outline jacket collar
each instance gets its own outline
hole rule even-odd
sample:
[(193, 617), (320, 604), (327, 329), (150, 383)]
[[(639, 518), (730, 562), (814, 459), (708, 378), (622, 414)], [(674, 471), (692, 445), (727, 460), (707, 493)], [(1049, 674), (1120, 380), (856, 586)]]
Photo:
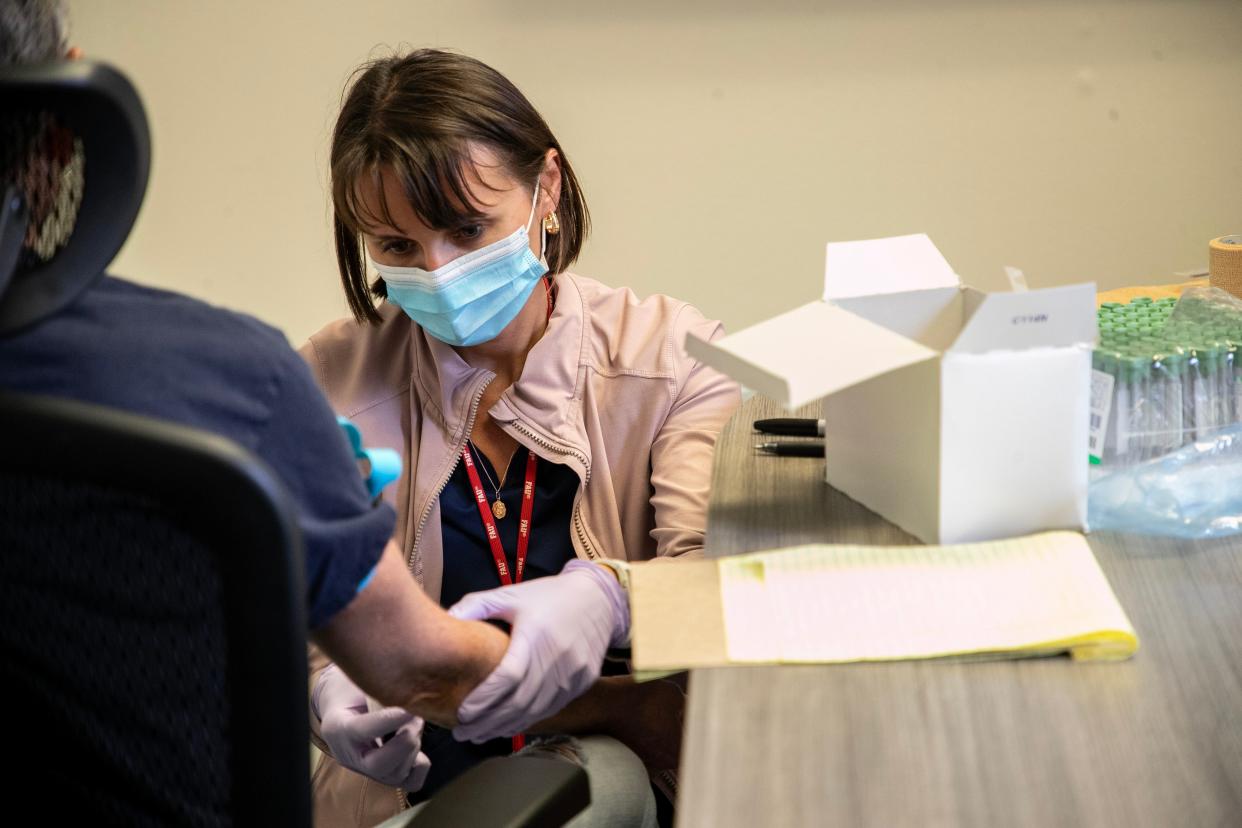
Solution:
[[(568, 464), (579, 466), (584, 478), (590, 467), (589, 441), (582, 421), (581, 390), (588, 346), (585, 303), (574, 277), (568, 273), (555, 276), (556, 303), (546, 331), (529, 353), (521, 376), (501, 397), (489, 412), (495, 422), (524, 444), (539, 443), (543, 449), (562, 454)], [(418, 397), (454, 441), (464, 441), (471, 405), (486, 383), (494, 377), (493, 372), (469, 366), (452, 347), (434, 338), (398, 310), (398, 314), (410, 330), (411, 379)]]

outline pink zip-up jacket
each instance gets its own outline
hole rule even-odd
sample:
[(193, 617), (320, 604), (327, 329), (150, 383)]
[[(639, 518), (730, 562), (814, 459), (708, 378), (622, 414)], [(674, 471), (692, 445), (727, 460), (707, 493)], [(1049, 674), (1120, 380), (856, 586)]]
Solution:
[[(529, 353), (521, 376), (488, 412), (498, 426), (541, 458), (570, 466), (582, 480), (572, 510), (571, 539), (578, 558), (608, 557), (634, 561), (702, 555), (715, 439), (740, 401), (738, 385), (685, 354), (684, 342), (688, 333), (711, 340), (722, 335), (722, 327), (685, 303), (660, 295), (641, 300), (632, 292), (568, 273), (556, 275), (556, 304), (546, 332)], [(334, 409), (357, 424), (366, 445), (400, 450), (404, 475), (383, 494), (397, 511), (396, 538), (415, 577), (430, 596), (439, 600), (443, 559), (438, 496), (452, 474), (475, 419), (480, 396), (494, 374), (467, 365), (451, 347), (427, 335), (398, 308), (385, 303), (378, 327), (343, 319), (320, 330), (300, 350)], [(325, 753), (314, 773), (315, 823), (321, 826), (370, 826), (405, 808), (404, 793), (344, 769)], [(312, 647), (310, 687), (327, 661)]]

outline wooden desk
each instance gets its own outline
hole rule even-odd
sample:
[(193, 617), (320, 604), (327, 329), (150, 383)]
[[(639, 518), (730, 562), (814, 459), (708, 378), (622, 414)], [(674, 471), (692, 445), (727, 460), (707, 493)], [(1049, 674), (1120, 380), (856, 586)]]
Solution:
[[(1142, 640), (1138, 655), (1122, 664), (1075, 664), (1064, 658), (984, 663), (917, 662), (813, 667), (760, 667), (699, 670), (692, 673), (679, 808), (679, 826), (1209, 826), (1242, 825), (1242, 539), (1189, 543), (1111, 534), (1091, 535), (1091, 545)], [(822, 460), (755, 456), (750, 425), (755, 418), (780, 415), (778, 406), (756, 397), (743, 405), (724, 434), (717, 455), (707, 546), (712, 557), (804, 542), (915, 543), (914, 539), (822, 482)]]

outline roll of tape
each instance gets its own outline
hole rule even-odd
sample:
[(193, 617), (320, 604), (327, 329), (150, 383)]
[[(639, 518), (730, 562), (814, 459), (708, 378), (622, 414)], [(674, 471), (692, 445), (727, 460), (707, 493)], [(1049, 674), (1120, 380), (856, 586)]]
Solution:
[(1213, 239), (1209, 243), (1209, 266), (1210, 282), (1212, 286), (1225, 290), (1237, 297), (1242, 298), (1242, 233)]

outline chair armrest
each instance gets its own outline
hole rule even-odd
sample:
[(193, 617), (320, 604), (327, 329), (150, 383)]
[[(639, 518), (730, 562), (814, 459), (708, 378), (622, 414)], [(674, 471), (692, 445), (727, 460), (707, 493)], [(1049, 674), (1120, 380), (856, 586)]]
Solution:
[(482, 828), (540, 828), (563, 825), (589, 806), (591, 800), (587, 773), (580, 766), (560, 759), (526, 756), (512, 756), (486, 760), (450, 782), (413, 815), (399, 815), (383, 823), (383, 828), (454, 828), (467, 825)]

